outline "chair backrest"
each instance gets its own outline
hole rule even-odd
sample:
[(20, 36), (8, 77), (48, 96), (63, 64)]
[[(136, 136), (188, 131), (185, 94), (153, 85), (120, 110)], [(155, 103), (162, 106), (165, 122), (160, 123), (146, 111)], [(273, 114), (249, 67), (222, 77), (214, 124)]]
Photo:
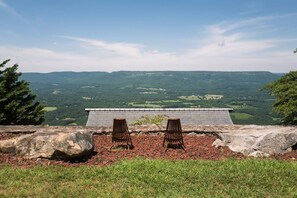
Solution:
[(125, 142), (128, 146), (132, 146), (132, 142), (128, 128), (127, 124), (126, 119), (114, 119), (112, 135), (112, 143), (119, 142)]
[(181, 124), (180, 119), (168, 119), (166, 130), (166, 131), (170, 132), (168, 131), (173, 132), (178, 132), (182, 133)]
[(124, 133), (128, 132), (128, 128), (126, 120), (127, 119), (123, 119), (115, 118), (113, 122), (113, 133)]
[[(171, 144), (175, 143), (177, 142), (181, 149), (185, 150), (185, 146), (183, 140), (181, 124), (180, 119), (168, 119), (167, 125), (165, 133), (163, 143), (163, 147), (165, 144), (165, 142), (167, 142)], [(167, 144), (167, 147), (166, 152), (168, 148), (168, 146), (170, 144)]]

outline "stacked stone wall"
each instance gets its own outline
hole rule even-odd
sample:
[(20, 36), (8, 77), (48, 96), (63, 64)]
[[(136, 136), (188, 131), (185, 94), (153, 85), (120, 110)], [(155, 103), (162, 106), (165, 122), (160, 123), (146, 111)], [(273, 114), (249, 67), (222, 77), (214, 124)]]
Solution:
[(125, 118), (129, 125), (133, 123), (139, 119), (143, 116), (153, 117), (157, 115), (164, 115), (170, 118), (180, 118), (182, 125), (231, 125), (233, 124), (229, 113), (230, 109), (156, 109), (158, 110), (150, 109), (91, 109), (86, 111), (90, 112), (89, 113), (88, 120), (86, 126), (112, 126), (114, 118)]

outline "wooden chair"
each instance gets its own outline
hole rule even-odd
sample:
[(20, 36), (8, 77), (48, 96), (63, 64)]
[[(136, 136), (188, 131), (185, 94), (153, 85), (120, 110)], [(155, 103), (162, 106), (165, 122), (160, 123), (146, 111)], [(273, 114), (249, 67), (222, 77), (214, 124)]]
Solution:
[(164, 137), (163, 144), (163, 148), (165, 144), (165, 142), (168, 142), (166, 152), (168, 148), (169, 143), (170, 144), (176, 144), (177, 142), (177, 146), (178, 146), (184, 150), (185, 150), (185, 148), (183, 140), (181, 125), (180, 119), (168, 119), (167, 125)]
[[(118, 142), (119, 143), (126, 143), (128, 148), (132, 148), (133, 146), (132, 142), (128, 128), (127, 124), (126, 119), (114, 119), (113, 122), (112, 140), (112, 142), (113, 144)], [(113, 148), (113, 145), (112, 146)]]

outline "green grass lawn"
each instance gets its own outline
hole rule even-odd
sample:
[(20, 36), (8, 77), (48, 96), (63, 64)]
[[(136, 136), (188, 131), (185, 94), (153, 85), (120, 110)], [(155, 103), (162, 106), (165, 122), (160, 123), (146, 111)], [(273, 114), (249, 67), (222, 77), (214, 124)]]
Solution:
[(0, 197), (297, 197), (297, 162), (291, 162), (261, 159), (233, 160), (214, 161), (196, 160), (175, 161), (135, 159), (133, 160), (122, 161), (110, 166), (102, 167), (87, 166), (73, 167), (50, 166), (30, 168), (17, 168), (9, 166), (0, 165)]

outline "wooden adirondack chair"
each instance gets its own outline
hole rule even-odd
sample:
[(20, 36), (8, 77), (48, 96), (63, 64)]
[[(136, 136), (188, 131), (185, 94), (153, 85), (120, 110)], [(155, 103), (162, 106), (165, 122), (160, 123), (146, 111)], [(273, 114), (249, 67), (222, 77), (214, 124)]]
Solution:
[(132, 142), (128, 128), (127, 124), (126, 119), (119, 119), (117, 118), (113, 120), (113, 124), (112, 139), (112, 143), (126, 143), (127, 147), (130, 148), (133, 146)]
[(168, 148), (168, 144), (176, 144), (182, 148), (184, 151), (185, 149), (185, 147), (182, 134), (182, 131), (180, 119), (168, 119), (167, 125), (164, 137), (163, 143), (163, 147), (165, 146), (165, 142), (168, 142), (166, 151)]

